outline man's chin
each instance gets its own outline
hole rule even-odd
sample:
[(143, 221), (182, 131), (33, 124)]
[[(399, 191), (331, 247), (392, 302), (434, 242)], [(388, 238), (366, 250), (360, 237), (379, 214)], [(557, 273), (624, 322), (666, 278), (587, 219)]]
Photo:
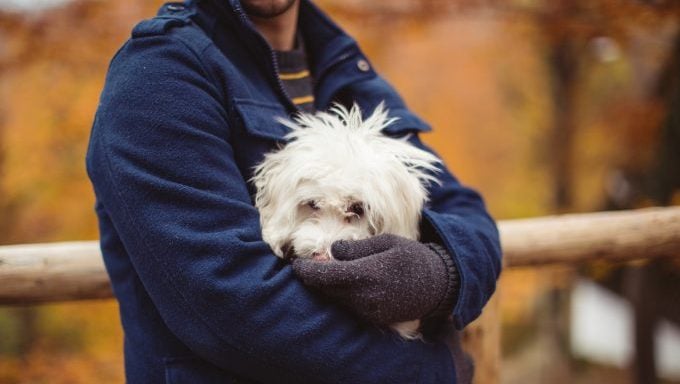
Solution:
[(249, 16), (261, 18), (274, 18), (286, 12), (296, 5), (298, 0), (241, 0), (241, 3), (245, 11)]

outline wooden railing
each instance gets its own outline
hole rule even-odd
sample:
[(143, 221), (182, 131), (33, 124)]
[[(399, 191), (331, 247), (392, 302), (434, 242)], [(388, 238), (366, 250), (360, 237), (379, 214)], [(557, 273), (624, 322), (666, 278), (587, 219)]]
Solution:
[[(571, 264), (595, 260), (622, 260), (680, 257), (680, 207), (669, 207), (626, 211), (574, 214), (526, 219), (499, 221), (499, 228), (503, 246), (505, 267), (529, 267), (548, 264), (567, 263)], [(0, 305), (22, 305), (60, 301), (111, 298), (112, 295), (97, 241), (0, 246)], [(481, 317), (468, 330), (469, 338), (468, 348), (475, 357), (477, 370), (476, 375), (479, 383), (497, 383), (499, 378), (500, 350), (500, 326), (497, 300), (492, 300)]]

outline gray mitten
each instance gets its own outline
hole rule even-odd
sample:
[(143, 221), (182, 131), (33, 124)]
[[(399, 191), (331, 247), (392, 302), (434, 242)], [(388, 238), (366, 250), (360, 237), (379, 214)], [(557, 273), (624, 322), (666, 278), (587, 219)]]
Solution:
[(458, 277), (453, 261), (443, 248), (433, 243), (425, 244), (394, 235), (385, 234), (363, 240), (353, 241), (339, 241), (333, 244), (331, 252), (335, 260), (325, 261), (317, 261), (309, 259), (296, 259), (293, 263), (293, 268), (297, 276), (306, 284), (333, 298), (354, 312), (360, 317), (375, 324), (384, 325), (427, 317), (450, 312), (457, 298), (458, 286)]

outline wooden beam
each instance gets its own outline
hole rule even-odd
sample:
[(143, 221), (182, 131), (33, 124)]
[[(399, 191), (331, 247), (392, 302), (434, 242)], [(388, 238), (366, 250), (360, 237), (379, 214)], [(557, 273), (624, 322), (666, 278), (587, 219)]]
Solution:
[(651, 208), (636, 210), (562, 215), (527, 219), (503, 221), (499, 223), (504, 254), (504, 262), (507, 267), (522, 267), (561, 263), (576, 263), (593, 260), (602, 260), (619, 261), (648, 258), (680, 257), (680, 207), (668, 207), (666, 208)]
[(0, 304), (29, 304), (47, 302), (88, 299), (107, 298), (112, 297), (109, 281), (100, 253), (98, 242), (94, 241), (72, 242), (4, 246), (0, 247)]
[[(643, 258), (680, 257), (680, 207), (670, 207), (628, 211), (575, 214), (516, 220), (500, 221), (499, 225), (504, 251), (504, 264), (508, 267), (519, 267), (561, 263), (577, 263), (592, 260), (627, 260)], [(102, 261), (98, 243), (94, 241), (0, 246), (0, 305), (28, 304), (69, 300), (108, 298), (112, 297), (108, 278)]]

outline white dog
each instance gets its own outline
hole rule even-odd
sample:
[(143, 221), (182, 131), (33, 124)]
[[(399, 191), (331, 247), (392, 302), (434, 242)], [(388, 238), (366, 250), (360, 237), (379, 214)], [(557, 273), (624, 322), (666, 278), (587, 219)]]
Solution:
[[(260, 213), (263, 239), (269, 244), (276, 255), (283, 258), (294, 257), (328, 260), (332, 258), (331, 244), (338, 240), (357, 240), (385, 233), (399, 235), (416, 241), (419, 236), (419, 224), (422, 208), (428, 197), (426, 186), (430, 183), (438, 182), (435, 176), (440, 160), (435, 156), (408, 143), (405, 138), (391, 138), (381, 131), (394, 121), (381, 104), (368, 119), (362, 120), (361, 110), (355, 105), (350, 110), (337, 104), (328, 112), (319, 112), (313, 115), (301, 113), (293, 121), (278, 119), (292, 130), (285, 138), (290, 142), (282, 148), (266, 155), (263, 161), (255, 168), (253, 180), (256, 188), (255, 204)], [(417, 337), (420, 320), (392, 324), (393, 328), (405, 338)]]

